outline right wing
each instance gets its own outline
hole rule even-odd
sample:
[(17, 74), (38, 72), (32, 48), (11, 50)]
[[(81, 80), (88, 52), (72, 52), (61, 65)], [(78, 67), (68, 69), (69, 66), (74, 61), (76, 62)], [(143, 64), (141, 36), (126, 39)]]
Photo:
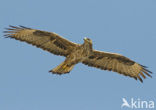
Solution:
[(145, 74), (150, 77), (153, 77), (149, 74), (152, 73), (151, 71), (147, 70), (145, 66), (139, 64), (126, 57), (119, 54), (113, 53), (104, 52), (100, 51), (94, 50), (92, 55), (83, 61), (82, 63), (87, 65), (90, 66), (98, 68), (103, 70), (107, 70), (111, 71), (111, 70), (118, 73), (122, 74), (126, 76), (132, 77), (137, 80), (138, 79), (142, 82), (143, 82), (142, 78), (139, 76), (143, 76), (141, 77), (145, 78), (147, 77), (143, 74)]

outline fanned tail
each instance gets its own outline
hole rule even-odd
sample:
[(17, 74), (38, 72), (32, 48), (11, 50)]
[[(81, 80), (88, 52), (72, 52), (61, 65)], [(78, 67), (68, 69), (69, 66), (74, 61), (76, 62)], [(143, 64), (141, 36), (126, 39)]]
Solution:
[(73, 68), (75, 64), (71, 65), (68, 65), (68, 64), (64, 62), (55, 68), (49, 71), (50, 72), (52, 72), (54, 74), (60, 74), (61, 75), (62, 74), (69, 73)]

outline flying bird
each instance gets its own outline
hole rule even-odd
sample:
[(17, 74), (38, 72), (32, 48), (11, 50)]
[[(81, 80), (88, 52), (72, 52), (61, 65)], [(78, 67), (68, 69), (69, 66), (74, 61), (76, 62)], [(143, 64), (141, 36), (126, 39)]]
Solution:
[(77, 63), (82, 63), (89, 66), (99, 68), (99, 69), (113, 71), (123, 75), (131, 77), (137, 80), (138, 79), (142, 82), (143, 82), (142, 78), (146, 78), (145, 74), (146, 75), (150, 77), (153, 77), (149, 74), (153, 73), (147, 69), (147, 67), (140, 64), (122, 55), (116, 53), (112, 53), (95, 50), (93, 49), (92, 44), (92, 40), (88, 38), (84, 38), (84, 42), (85, 43), (81, 44), (74, 43), (68, 40), (53, 32), (50, 32), (29, 28), (22, 26), (11, 26), (10, 24), (9, 28), (5, 28), (6, 30), (4, 31), (5, 35), (3, 35), (7, 38), (12, 38), (21, 41), (26, 42), (35, 46), (42, 49), (54, 54), (66, 57), (65, 61), (63, 62), (55, 68), (49, 71), (50, 72), (61, 75), (62, 74), (69, 73)]

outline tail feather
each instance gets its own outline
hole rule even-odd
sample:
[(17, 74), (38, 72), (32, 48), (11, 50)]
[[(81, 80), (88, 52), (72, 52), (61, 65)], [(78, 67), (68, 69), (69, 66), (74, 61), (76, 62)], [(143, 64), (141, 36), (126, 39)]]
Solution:
[(68, 73), (73, 69), (74, 65), (73, 63), (73, 65), (69, 65), (64, 62), (55, 68), (49, 71), (50, 72), (54, 73), (55, 74), (61, 74), (59, 75), (63, 74)]

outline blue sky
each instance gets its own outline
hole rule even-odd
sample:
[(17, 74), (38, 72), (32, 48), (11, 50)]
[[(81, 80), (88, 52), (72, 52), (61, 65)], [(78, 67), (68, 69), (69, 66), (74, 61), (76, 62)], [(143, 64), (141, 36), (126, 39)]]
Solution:
[(113, 72), (99, 70), (95, 68), (87, 67), (86, 65), (80, 64), (76, 65), (74, 69), (68, 74), (62, 76), (50, 74), (48, 71), (55, 67), (65, 60), (63, 57), (56, 56), (30, 45), (14, 40), (3, 38), (3, 29), (9, 25), (23, 25), (32, 28), (55, 32), (72, 41), (78, 43), (83, 43), (83, 38), (88, 37), (92, 39), (94, 49), (111, 52), (119, 53), (126, 56), (139, 63), (147, 66), (154, 74), (156, 71), (156, 65), (155, 61), (156, 51), (155, 52), (156, 44), (156, 0), (76, 0), (32, 0), (1, 0), (0, 7), (1, 18), (0, 33), (0, 68), (0, 110), (63, 110), (112, 110), (121, 110), (122, 98), (124, 97), (128, 100), (132, 98), (144, 100), (154, 100), (156, 104), (156, 87), (154, 86), (156, 83), (156, 77), (153, 73), (153, 78), (149, 78), (145, 79), (143, 84), (131, 78), (123, 76)]

